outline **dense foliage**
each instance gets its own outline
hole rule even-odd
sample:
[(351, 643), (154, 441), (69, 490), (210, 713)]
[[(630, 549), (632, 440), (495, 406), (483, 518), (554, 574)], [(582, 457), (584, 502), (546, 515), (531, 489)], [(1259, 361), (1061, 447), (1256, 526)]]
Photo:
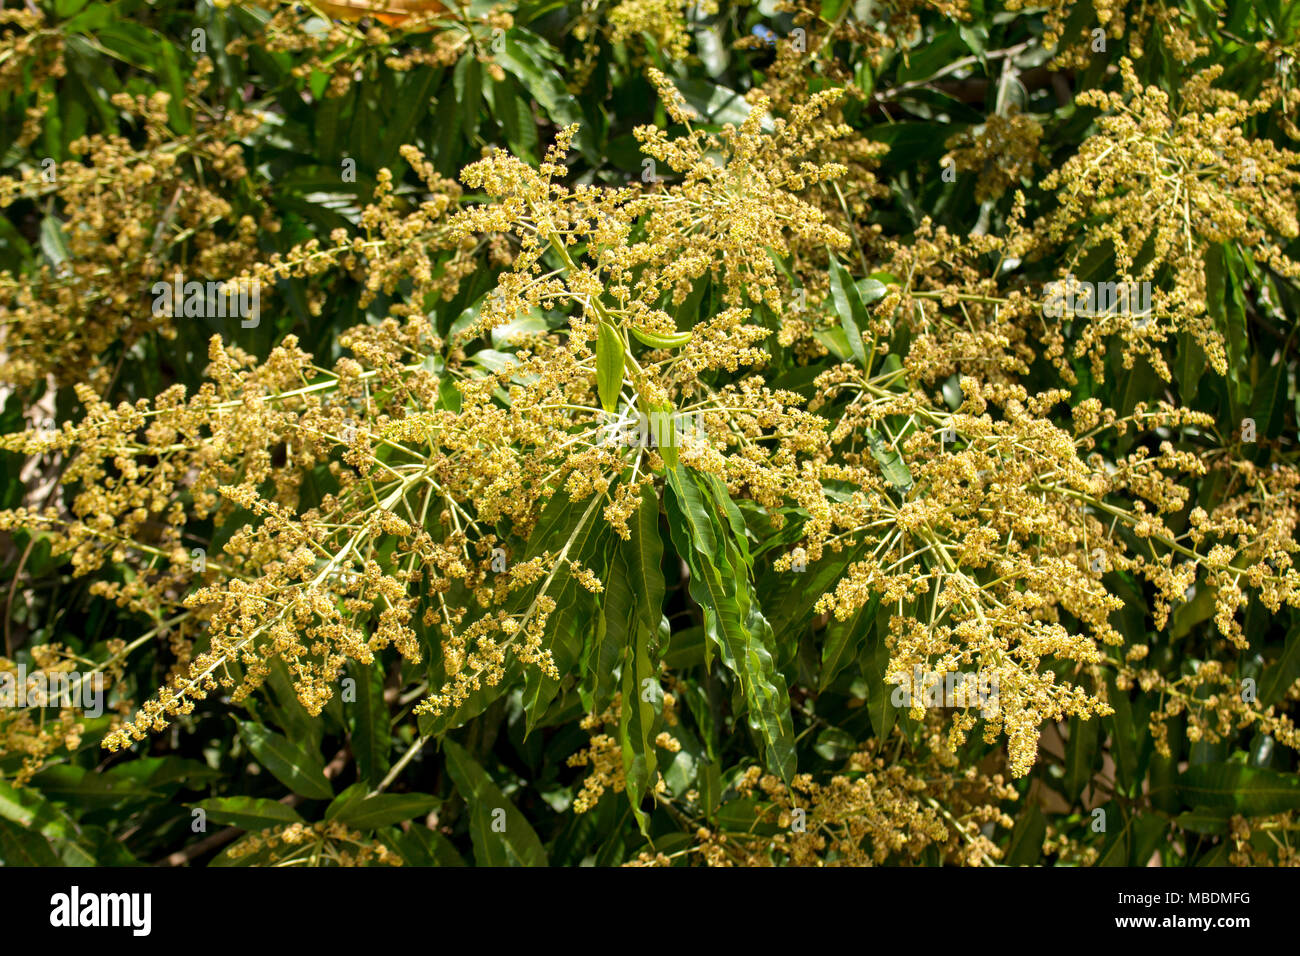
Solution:
[(1300, 300), (1298, 6), (1277, 0), (1120, 4), (1105, 0), (706, 0), (213, 2), (44, 0), (6, 4), (0, 19), (0, 543), (6, 589), (0, 706), (0, 860), (7, 864), (420, 865), (1295, 864), (1300, 678), (1296, 321)]

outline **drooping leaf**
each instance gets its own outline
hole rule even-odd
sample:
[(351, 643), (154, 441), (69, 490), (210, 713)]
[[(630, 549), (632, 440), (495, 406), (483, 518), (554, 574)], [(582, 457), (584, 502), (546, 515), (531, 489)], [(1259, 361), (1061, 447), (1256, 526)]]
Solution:
[(828, 622), (822, 645), (820, 687), (823, 691), (829, 687), (842, 670), (856, 659), (863, 643), (874, 630), (876, 609), (879, 604), (879, 595), (873, 595), (866, 606), (859, 609), (847, 619), (843, 621), (833, 618)]
[(864, 369), (868, 369), (868, 362), (862, 336), (862, 330), (868, 326), (869, 318), (857, 287), (845, 268), (833, 255), (830, 259), (830, 281), (833, 304), (843, 326), (852, 355)]
[(771, 630), (754, 599), (738, 546), (709, 505), (697, 479), (681, 467), (669, 471), (670, 528), (678, 551), (691, 569), (690, 594), (704, 609), (706, 633), (726, 665), (738, 678), (745, 699), (748, 723), (763, 743), (767, 765), (788, 782), (796, 771), (792, 720), (786, 682), (773, 663)]
[(643, 834), (648, 835), (647, 820), (640, 803), (654, 784), (657, 773), (657, 758), (654, 741), (657, 736), (663, 704), (663, 690), (657, 679), (657, 668), (650, 653), (651, 632), (647, 631), (639, 616), (634, 616), (628, 627), (629, 644), (623, 663), (622, 702), (619, 730), (619, 738), (626, 783), (626, 789), (633, 813)]
[(251, 721), (239, 721), (239, 733), (256, 759), (278, 780), (295, 793), (307, 798), (326, 800), (333, 798), (334, 792), (324, 774), (324, 764), (318, 754), (311, 753), (279, 734)]
[(470, 832), (477, 863), (482, 866), (547, 866), (547, 855), (538, 836), (522, 813), (508, 800), (483, 768), (457, 743), (449, 739), (443, 741), (447, 770), (468, 808), (470, 816)]
[(1272, 665), (1265, 670), (1259, 681), (1259, 707), (1264, 710), (1277, 703), (1300, 676), (1300, 622), (1296, 622), (1287, 633), (1282, 654)]
[(389, 750), (392, 738), (388, 709), (384, 699), (384, 676), (382, 668), (375, 666), (356, 666), (349, 669), (355, 682), (356, 700), (345, 706), (351, 730), (350, 740), (360, 776), (372, 786), (379, 785), (389, 768)]

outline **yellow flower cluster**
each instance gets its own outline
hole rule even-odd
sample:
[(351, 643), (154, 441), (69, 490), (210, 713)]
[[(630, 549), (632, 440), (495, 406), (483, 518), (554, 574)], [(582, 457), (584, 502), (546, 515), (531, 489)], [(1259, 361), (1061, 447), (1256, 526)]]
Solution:
[(334, 820), (312, 824), (294, 823), (280, 829), (269, 829), (247, 835), (228, 851), (230, 860), (256, 859), (258, 865), (283, 867), (296, 866), (328, 867), (389, 866), (403, 866), (401, 857), (380, 841), (367, 838)]
[[(1060, 206), (1032, 225), (1016, 192), (1002, 233), (958, 236), (926, 219), (904, 242), (858, 225), (881, 189), (871, 170), (882, 151), (841, 120), (853, 94), (838, 86), (796, 95), (792, 54), (784, 46), (743, 122), (709, 131), (662, 71), (648, 71), (673, 127), (634, 130), (653, 177), (624, 187), (572, 181), (565, 160), (579, 130), (562, 128), (536, 168), (503, 149), (487, 149), (450, 183), (412, 146), (401, 152), (426, 189), (418, 202), (384, 170), (355, 227), (263, 255), (249, 239), (276, 224), (255, 196), (240, 217), (217, 185), (180, 188), (189, 163), (221, 181), (244, 176), (240, 137), (262, 121), (250, 113), (212, 120), (191, 138), (164, 141), (166, 97), (119, 101), (145, 124), (146, 145), (98, 136), (48, 184), (35, 172), (0, 182), (0, 201), (56, 199), (71, 258), (30, 278), (0, 274), (8, 382), (77, 381), (78, 420), (0, 437), (0, 449), (60, 459), (67, 499), (0, 512), (0, 530), (40, 531), (100, 596), (155, 622), (175, 661), (162, 689), (104, 738), (109, 749), (129, 748), (219, 691), (240, 704), (284, 664), (302, 707), (319, 716), (351, 662), (369, 665), (387, 648), (426, 673), (410, 697), (423, 728), (456, 726), (480, 712), (491, 688), (572, 682), (575, 657), (563, 644), (576, 601), (610, 590), (590, 555), (619, 538), (669, 467), (691, 469), (747, 507), (727, 520), (748, 561), (747, 517), (793, 533), (808, 563), (838, 555), (844, 567), (805, 601), (816, 614), (843, 622), (871, 607), (885, 651), (883, 683), (972, 672), (996, 689), (993, 707), (906, 708), (924, 728), (927, 774), (893, 762), (877, 739), (826, 780), (748, 772), (732, 784), (775, 831), (737, 835), (698, 825), (690, 853), (711, 864), (769, 861), (857, 864), (924, 858), (983, 865), (1000, 857), (984, 828), (1009, 824), (998, 804), (1016, 795), (999, 773), (953, 770), (955, 754), (974, 733), (1006, 745), (1009, 777), (1031, 771), (1045, 725), (1112, 714), (1109, 687), (1163, 694), (1151, 731), (1165, 753), (1165, 723), (1186, 714), (1189, 737), (1214, 742), (1252, 724), (1286, 746), (1300, 746), (1291, 719), (1240, 695), (1237, 671), (1212, 661), (1170, 678), (1116, 627), (1118, 575), (1151, 593), (1157, 631), (1196, 593), (1205, 592), (1222, 648), (1246, 648), (1240, 619), (1251, 595), (1270, 611), (1300, 606), (1294, 530), (1300, 517), (1300, 472), (1245, 461), (1211, 415), (1158, 399), (1117, 410), (1076, 392), (1079, 359), (1099, 378), (1113, 342), (1169, 377), (1158, 346), (1174, 333), (1189, 333), (1221, 371), (1228, 352), (1211, 318), (1201, 261), (1214, 244), (1237, 241), (1278, 274), (1295, 278), (1297, 154), (1239, 132), (1249, 118), (1277, 104), (1278, 88), (1249, 101), (1216, 86), (1217, 67), (1194, 76), (1172, 101), (1122, 62), (1124, 94), (1082, 93), (1079, 103), (1102, 110), (1098, 134), (1041, 183)], [(149, 284), (178, 262), (246, 284), (317, 278), (307, 309), (322, 311), (332, 277), (358, 280), (363, 308), (388, 299), (387, 314), (340, 336), (341, 358), (317, 360), (288, 335), (262, 360), (214, 335), (204, 385), (114, 405), (101, 397), (102, 351), (170, 328), (102, 281), (106, 258), (122, 284)], [(1019, 263), (1061, 254), (1063, 275), (1105, 246), (1126, 283), (1159, 280), (1149, 324), (1104, 314), (1066, 330), (1081, 315), (1043, 316), (1039, 293), (1015, 277)], [(1011, 111), (948, 143), (958, 170), (979, 172), (978, 198), (994, 201), (1042, 165), (1039, 122)], [(385, 850), (323, 825), (287, 829), (247, 845), (289, 861), (390, 862)], [(613, 726), (624, 700), (583, 722), (592, 740), (569, 764), (589, 769), (575, 810), (629, 787)], [(616, 40), (650, 32), (667, 51), (679, 45), (677, 5), (623, 2), (610, 14)], [(610, 440), (610, 416), (692, 422), (672, 447)], [(879, 291), (858, 329), (843, 315), (839, 259), (858, 259)], [(75, 726), (5, 723), (5, 747), (32, 754), (27, 775)], [(471, 285), (485, 258), (503, 271), (444, 337), (428, 315)], [(776, 355), (802, 362), (834, 352), (843, 362), (786, 389), (763, 374)], [(811, 58), (867, 28), (847, 18), (811, 35)], [(480, 40), (472, 30), (437, 40), (426, 62), (450, 63)], [(1198, 481), (1223, 487), (1214, 511), (1187, 508)], [(229, 531), (211, 555), (192, 545), (205, 522)], [(1031, 390), (1023, 381), (1041, 358), (1060, 383)], [(761, 555), (779, 573), (794, 570), (794, 551)], [(652, 742), (675, 755), (682, 739), (665, 729)], [(890, 16), (908, 23), (925, 4), (903, 3)], [(384, 38), (365, 34), (357, 47), (379, 56)], [(104, 179), (125, 177), (132, 190), (103, 190)], [(301, 16), (285, 9), (271, 21), (286, 29)], [(1087, 855), (1061, 837), (1062, 857)]]

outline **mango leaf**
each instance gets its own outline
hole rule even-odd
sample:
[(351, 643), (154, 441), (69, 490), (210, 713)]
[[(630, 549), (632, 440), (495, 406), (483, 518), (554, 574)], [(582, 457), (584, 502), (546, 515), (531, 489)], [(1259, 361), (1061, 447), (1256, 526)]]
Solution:
[(1092, 777), (1096, 760), (1100, 723), (1098, 719), (1084, 720), (1073, 716), (1069, 722), (1069, 739), (1066, 750), (1066, 773), (1063, 792), (1067, 799), (1076, 800)]
[(528, 97), (515, 79), (508, 76), (498, 83), (492, 83), (483, 89), (485, 96), (490, 97), (492, 113), (500, 125), (507, 145), (516, 156), (531, 164), (536, 164), (538, 157), (538, 141), (536, 124)]
[(454, 846), (443, 834), (417, 823), (412, 825), (404, 832), (399, 832), (392, 839), (392, 844), (407, 865), (426, 867), (438, 866), (447, 867), (465, 867), (465, 862)]
[(622, 385), (625, 363), (624, 343), (618, 332), (606, 322), (600, 321), (596, 348), (597, 384), (600, 400), (605, 411), (611, 413), (616, 410)]
[(1038, 806), (1032, 804), (1023, 812), (1012, 833), (1011, 841), (1005, 856), (1005, 863), (1009, 866), (1021, 866), (1039, 863), (1046, 834), (1047, 821)]
[(23, 828), (5, 819), (0, 819), (0, 861), (7, 867), (35, 866), (48, 867), (58, 867), (61, 862), (50, 841), (40, 834)]
[(861, 366), (869, 371), (869, 367), (862, 336), (862, 330), (868, 326), (869, 318), (857, 288), (848, 272), (836, 257), (830, 256), (830, 284), (833, 302), (844, 329), (851, 352)]
[[(587, 502), (574, 503), (561, 491), (550, 502), (537, 529), (531, 537), (530, 555), (544, 548), (559, 550), (567, 546), (567, 558), (586, 562), (603, 579), (608, 577), (605, 567), (591, 557), (601, 553), (601, 542), (611, 534), (606, 524), (595, 519), (599, 497)], [(568, 673), (581, 658), (584, 645), (584, 636), (592, 627), (592, 599), (586, 590), (572, 580), (571, 566), (564, 560), (557, 567), (546, 590), (564, 611), (552, 616), (542, 644), (551, 655), (561, 675)], [(527, 718), (526, 729), (530, 733), (546, 713), (561, 687), (561, 682), (545, 674), (538, 668), (531, 667), (526, 670), (523, 702)], [(543, 524), (549, 516), (549, 533), (541, 534)]]
[(836, 677), (847, 665), (855, 660), (863, 643), (873, 628), (876, 609), (879, 604), (879, 595), (873, 595), (867, 605), (859, 609), (845, 621), (832, 618), (827, 626), (823, 639), (819, 686), (823, 691), (830, 686)]
[(389, 752), (392, 739), (388, 709), (384, 699), (384, 676), (382, 667), (354, 664), (349, 667), (350, 674), (355, 682), (356, 700), (346, 704), (350, 731), (350, 741), (360, 777), (373, 786), (378, 786), (390, 767)]
[[(525, 669), (522, 701), (526, 712), (526, 732), (530, 733), (541, 724), (548, 723), (554, 718), (553, 705), (564, 703), (556, 697), (582, 656), (584, 637), (595, 625), (592, 596), (576, 582), (568, 580), (562, 590), (550, 589), (561, 611), (550, 618), (541, 644), (550, 654), (560, 675), (558, 681), (535, 667)], [(584, 540), (594, 531), (592, 522), (587, 522), (582, 532)], [(596, 566), (596, 573), (603, 579), (608, 577), (606, 567)], [(599, 532), (608, 530), (603, 524)]]
[[(99, 864), (102, 854), (96, 847), (92, 835), (69, 815), (35, 790), (0, 781), (0, 833), (0, 863), (7, 865), (39, 865), (94, 866)], [(117, 865), (122, 860), (110, 859), (105, 862)]]
[(237, 796), (205, 800), (193, 805), (204, 810), (209, 821), (224, 826), (233, 826), (252, 831), (284, 826), (305, 821), (294, 808), (284, 803), (272, 799)]
[(1259, 707), (1265, 709), (1277, 703), (1300, 676), (1300, 621), (1296, 622), (1286, 635), (1284, 648), (1279, 659), (1265, 670), (1259, 681)]
[(873, 731), (876, 737), (882, 741), (888, 738), (896, 722), (898, 709), (893, 702), (893, 687), (884, 681), (891, 655), (886, 639), (889, 614), (875, 613), (874, 621), (868, 622), (869, 634), (873, 634), (873, 638), (863, 649), (859, 656), (859, 668), (867, 679), (868, 693), (867, 707)]
[(1175, 824), (1185, 830), (1196, 833), (1215, 835), (1227, 834), (1230, 814), (1225, 811), (1201, 810), (1193, 810), (1180, 813), (1174, 820)]
[(617, 669), (624, 660), (626, 649), (636, 641), (634, 629), (639, 623), (651, 636), (648, 642), (655, 645), (665, 591), (662, 569), (662, 543), (658, 532), (659, 502), (653, 486), (641, 487), (641, 502), (629, 525), (630, 539), (620, 544), (612, 573), (605, 577), (605, 589), (598, 619), (598, 625), (584, 659), (584, 678), (581, 691), (587, 712), (600, 712), (608, 705), (617, 686)]
[(663, 547), (659, 532), (659, 499), (652, 485), (643, 485), (641, 489), (641, 501), (630, 529), (632, 538), (624, 547), (630, 578), (639, 597), (637, 610), (647, 630), (653, 635), (657, 631), (661, 620), (665, 589), (662, 567)]
[(253, 722), (239, 720), (239, 733), (256, 759), (282, 783), (301, 796), (311, 799), (330, 800), (335, 794), (329, 782), (325, 777), (323, 762), (318, 754), (310, 753), (281, 735)]
[(1258, 434), (1273, 439), (1277, 438), (1281, 432), (1285, 421), (1285, 414), (1288, 395), (1288, 385), (1287, 364), (1283, 356), (1264, 371), (1252, 394), (1253, 399), (1250, 409), (1251, 416), (1256, 420)]
[(442, 802), (432, 795), (415, 793), (399, 794), (378, 793), (350, 802), (332, 818), (339, 822), (357, 830), (369, 830), (426, 816)]
[(627, 630), (636, 599), (629, 576), (617, 573), (617, 568), (608, 576), (591, 642), (584, 649), (584, 655), (581, 663), (583, 676), (579, 691), (585, 710), (590, 713), (600, 713), (608, 707), (618, 686), (618, 669), (623, 660), (628, 641)]
[(649, 836), (646, 816), (641, 807), (642, 801), (653, 785), (657, 774), (657, 759), (655, 739), (659, 731), (663, 702), (663, 692), (657, 680), (657, 666), (651, 655), (649, 645), (654, 636), (635, 614), (629, 622), (628, 633), (630, 642), (623, 665), (622, 706), (620, 716), (619, 739), (628, 797), (639, 827), (644, 835)]
[(697, 479), (684, 468), (675, 468), (668, 471), (670, 526), (676, 548), (691, 570), (689, 592), (704, 610), (706, 634), (719, 651), (725, 666), (737, 676), (747, 708), (747, 722), (763, 743), (767, 766), (788, 782), (794, 774), (796, 763), (790, 702), (785, 680), (775, 667), (771, 649), (775, 644), (771, 629), (756, 603), (738, 545), (708, 504)]
[(1139, 777), (1139, 751), (1136, 724), (1129, 692), (1117, 690), (1112, 676), (1107, 675), (1108, 700), (1115, 713), (1105, 718), (1110, 735), (1110, 749), (1117, 768), (1116, 780), (1127, 793)]
[(539, 838), (526, 819), (502, 793), (484, 769), (456, 742), (448, 739), (443, 741), (447, 769), (470, 812), (470, 832), (477, 864), (483, 866), (547, 866), (547, 856)]
[(1263, 816), (1300, 809), (1300, 777), (1236, 763), (1218, 763), (1192, 766), (1182, 773), (1176, 780), (1177, 791), (1187, 806), (1226, 810), (1248, 816)]
[(601, 160), (588, 125), (585, 121), (579, 103), (567, 89), (559, 71), (546, 59), (559, 56), (544, 39), (518, 26), (507, 31), (499, 50), (494, 50), (493, 59), (508, 73), (514, 76), (557, 126), (580, 125), (573, 143), (588, 161), (599, 166)]
[(872, 454), (879, 465), (883, 475), (898, 492), (905, 494), (913, 487), (914, 481), (910, 471), (900, 453), (895, 449), (890, 449), (874, 429), (869, 428), (865, 431)]
[(70, 253), (62, 224), (56, 217), (49, 215), (42, 220), (39, 232), (39, 242), (41, 250), (49, 263), (56, 268), (60, 266), (70, 258)]

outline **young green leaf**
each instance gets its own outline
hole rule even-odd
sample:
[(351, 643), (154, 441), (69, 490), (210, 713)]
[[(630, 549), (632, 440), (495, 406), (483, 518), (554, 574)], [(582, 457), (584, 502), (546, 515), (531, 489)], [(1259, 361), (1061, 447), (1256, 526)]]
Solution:
[(688, 331), (675, 333), (671, 335), (665, 335), (644, 330), (632, 325), (629, 329), (635, 337), (644, 344), (653, 348), (675, 348), (686, 344), (692, 337), (692, 332)]
[(868, 362), (862, 337), (862, 330), (867, 326), (869, 318), (857, 287), (848, 272), (833, 255), (830, 259), (830, 282), (832, 297), (836, 312), (841, 320), (852, 354), (863, 368), (869, 370)]
[(618, 398), (621, 391), (625, 362), (624, 342), (616, 329), (602, 320), (599, 324), (596, 351), (598, 393), (603, 407), (608, 412), (614, 412), (617, 407)]

